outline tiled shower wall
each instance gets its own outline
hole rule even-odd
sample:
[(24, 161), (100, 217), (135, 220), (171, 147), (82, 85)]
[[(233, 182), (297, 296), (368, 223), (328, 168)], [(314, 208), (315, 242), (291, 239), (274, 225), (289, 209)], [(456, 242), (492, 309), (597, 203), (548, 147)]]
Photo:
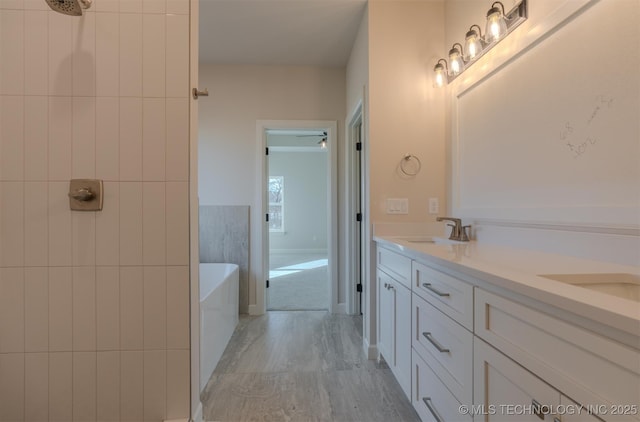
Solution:
[[(50, 11), (44, 0), (0, 0), (0, 421), (28, 421), (159, 420), (189, 417), (189, 227), (188, 214), (189, 0), (96, 0), (84, 17), (70, 17)], [(70, 212), (66, 193), (71, 178), (103, 178), (105, 198), (102, 212)]]

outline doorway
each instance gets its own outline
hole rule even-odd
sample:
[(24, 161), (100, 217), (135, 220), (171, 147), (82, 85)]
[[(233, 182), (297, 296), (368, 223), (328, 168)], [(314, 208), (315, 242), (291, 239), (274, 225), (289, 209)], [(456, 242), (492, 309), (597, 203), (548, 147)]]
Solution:
[(328, 166), (327, 131), (302, 129), (270, 130), (266, 131), (268, 152), (266, 156), (268, 173), (267, 189), (268, 203), (269, 267), (269, 284), (266, 297), (268, 310), (329, 310), (328, 237)]
[(337, 302), (337, 157), (337, 123), (333, 121), (259, 121), (257, 125), (258, 148), (262, 151), (260, 163), (259, 183), (261, 187), (262, 211), (265, 217), (262, 233), (262, 272), (265, 282), (257, 284), (257, 303), (262, 302), (265, 310), (328, 310), (335, 313)]

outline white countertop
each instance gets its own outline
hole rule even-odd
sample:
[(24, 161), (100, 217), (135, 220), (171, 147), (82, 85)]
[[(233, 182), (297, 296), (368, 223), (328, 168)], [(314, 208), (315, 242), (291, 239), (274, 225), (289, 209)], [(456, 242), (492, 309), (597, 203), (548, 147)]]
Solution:
[(631, 335), (634, 343), (640, 347), (640, 303), (630, 299), (625, 299), (604, 293), (538, 276), (540, 274), (580, 274), (595, 273), (606, 274), (619, 273), (640, 275), (640, 267), (628, 266), (612, 263), (602, 262), (561, 255), (475, 242), (454, 243), (446, 240), (434, 243), (420, 243), (410, 242), (411, 238), (386, 235), (376, 235), (373, 239), (381, 245), (404, 254), (414, 259), (448, 268), (482, 282), (506, 289), (606, 326), (612, 327)]

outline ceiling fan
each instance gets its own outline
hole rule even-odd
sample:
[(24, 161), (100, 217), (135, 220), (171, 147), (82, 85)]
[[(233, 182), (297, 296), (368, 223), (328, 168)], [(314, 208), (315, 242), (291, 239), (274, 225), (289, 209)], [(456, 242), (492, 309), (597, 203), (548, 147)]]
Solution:
[(300, 135), (296, 135), (296, 137), (321, 137), (321, 139), (318, 143), (323, 149), (326, 148), (327, 138), (328, 135), (326, 131), (322, 131), (322, 134), (314, 134)]

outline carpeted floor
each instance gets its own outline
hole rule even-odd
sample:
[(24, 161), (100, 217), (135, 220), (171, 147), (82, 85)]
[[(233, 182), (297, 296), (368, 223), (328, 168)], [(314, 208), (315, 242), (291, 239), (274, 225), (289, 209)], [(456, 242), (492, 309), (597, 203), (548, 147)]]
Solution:
[(329, 297), (327, 255), (311, 254), (279, 254), (271, 253), (270, 258), (270, 286), (267, 292), (267, 310), (327, 310), (329, 306)]

